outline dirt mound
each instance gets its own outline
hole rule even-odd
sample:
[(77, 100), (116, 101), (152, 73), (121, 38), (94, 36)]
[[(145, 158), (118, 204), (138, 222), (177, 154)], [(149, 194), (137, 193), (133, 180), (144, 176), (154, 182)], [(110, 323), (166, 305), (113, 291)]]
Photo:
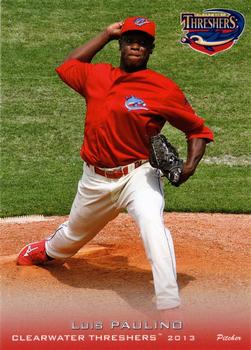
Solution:
[[(72, 322), (79, 322), (85, 320), (88, 324), (89, 330), (95, 328), (94, 321), (99, 319), (109, 322), (118, 318), (128, 320), (158, 320), (160, 316), (154, 305), (154, 292), (151, 272), (136, 225), (127, 214), (121, 214), (104, 228), (91, 242), (63, 265), (54, 265), (43, 268), (35, 266), (27, 267), (16, 266), (15, 261), (18, 251), (27, 243), (45, 238), (55, 230), (67, 217), (53, 217), (33, 222), (1, 222), (1, 250), (2, 290), (2, 315), (5, 325), (3, 332), (5, 342), (10, 341), (10, 335), (22, 333), (57, 331), (72, 331)], [(250, 262), (250, 245), (251, 221), (248, 215), (165, 213), (165, 224), (172, 232), (176, 251), (178, 279), (182, 301), (182, 321), (187, 322), (186, 331), (195, 325), (196, 331), (201, 332), (201, 327), (209, 329), (213, 319), (215, 327), (214, 342), (218, 327), (226, 325), (228, 331), (244, 337), (249, 324), (250, 300), (249, 296)], [(8, 349), (14, 349), (20, 341), (8, 343)]]

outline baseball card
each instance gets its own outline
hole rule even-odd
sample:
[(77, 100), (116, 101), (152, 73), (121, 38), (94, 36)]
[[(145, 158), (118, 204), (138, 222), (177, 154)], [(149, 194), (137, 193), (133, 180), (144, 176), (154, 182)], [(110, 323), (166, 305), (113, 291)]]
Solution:
[(1, 175), (2, 180), (0, 224), (1, 234), (1, 348), (11, 350), (80, 350), (127, 349), (250, 350), (250, 235), (251, 231), (250, 208), (250, 112), (249, 25), (251, 13), (248, 1), (180, 1), (144, 1), (139, 5), (136, 1), (80, 0), (65, 1), (3, 0), (2, 5), (2, 121)]

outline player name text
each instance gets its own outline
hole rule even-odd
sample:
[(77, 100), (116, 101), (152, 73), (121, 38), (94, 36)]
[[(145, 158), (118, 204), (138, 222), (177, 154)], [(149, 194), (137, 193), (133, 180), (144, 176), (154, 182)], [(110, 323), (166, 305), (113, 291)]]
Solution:
[[(120, 321), (114, 320), (110, 322), (109, 327), (111, 329), (119, 329), (124, 330), (122, 329), (139, 330), (157, 330), (168, 329), (179, 330), (183, 329), (183, 322), (179, 320), (165, 322), (161, 321), (155, 321), (151, 322), (147, 321)], [(74, 330), (100, 330), (104, 329), (104, 325), (103, 321), (87, 322), (79, 322), (73, 321), (71, 325), (71, 329)]]

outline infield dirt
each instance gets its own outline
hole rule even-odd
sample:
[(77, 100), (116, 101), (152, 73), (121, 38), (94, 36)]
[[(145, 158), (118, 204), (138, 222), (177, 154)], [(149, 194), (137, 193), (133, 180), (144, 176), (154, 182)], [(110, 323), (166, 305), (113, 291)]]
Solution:
[[(127, 214), (121, 214), (110, 223), (87, 245), (63, 265), (54, 265), (42, 268), (37, 266), (24, 267), (16, 265), (15, 260), (18, 252), (27, 243), (45, 238), (53, 232), (68, 217), (50, 217), (48, 221), (21, 223), (1, 223), (1, 254), (2, 286), (2, 316), (9, 330), (14, 327), (15, 331), (29, 327), (33, 329), (37, 321), (41, 330), (42, 325), (63, 323), (70, 329), (72, 320), (84, 320), (91, 321), (104, 318), (117, 319), (158, 319), (159, 314), (155, 309), (154, 300), (154, 290), (150, 266), (146, 258), (137, 227)], [(250, 306), (250, 242), (251, 224), (250, 215), (165, 213), (164, 218), (166, 226), (171, 230), (175, 246), (179, 287), (182, 301), (182, 310), (184, 318), (209, 320), (216, 319), (220, 322), (232, 322), (232, 330), (236, 335), (249, 320)]]

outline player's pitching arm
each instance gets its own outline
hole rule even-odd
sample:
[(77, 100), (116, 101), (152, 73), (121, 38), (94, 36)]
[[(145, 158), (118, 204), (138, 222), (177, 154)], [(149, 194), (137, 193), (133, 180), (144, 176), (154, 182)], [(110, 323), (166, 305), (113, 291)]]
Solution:
[(66, 58), (65, 61), (69, 60), (70, 59), (77, 59), (83, 62), (91, 62), (92, 59), (109, 41), (117, 39), (121, 36), (121, 32), (122, 22), (117, 22), (110, 25), (101, 32), (95, 37), (81, 46), (72, 51)]

